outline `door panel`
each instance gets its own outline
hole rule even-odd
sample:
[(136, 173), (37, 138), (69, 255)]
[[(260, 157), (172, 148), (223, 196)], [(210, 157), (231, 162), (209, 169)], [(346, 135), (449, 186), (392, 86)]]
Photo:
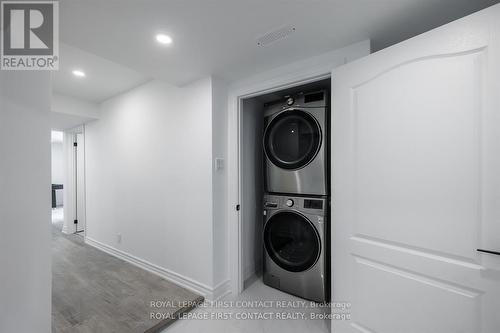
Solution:
[(500, 310), (500, 257), (478, 253), (478, 248), (500, 251), (500, 93), (500, 47), (500, 5), (490, 8), (347, 65), (333, 72), (333, 161), (332, 300), (352, 303), (350, 321), (333, 321), (333, 332), (500, 332), (500, 320), (493, 309)]
[(85, 152), (84, 133), (75, 133), (77, 145), (76, 162), (76, 191), (77, 197), (76, 203), (77, 207), (76, 214), (76, 218), (78, 221), (76, 228), (77, 232), (81, 232), (84, 231), (86, 223), (85, 204)]
[(357, 305), (357, 314), (360, 319), (358, 325), (364, 325), (375, 332), (434, 333), (450, 332), (463, 333), (479, 332), (479, 313), (477, 309), (481, 292), (462, 286), (449, 283), (425, 276), (418, 273), (393, 267), (388, 265), (356, 256), (356, 270), (355, 274), (357, 287), (354, 298)]
[[(420, 60), (401, 65), (353, 89), (353, 116), (357, 120), (353, 127), (356, 178), (355, 192), (357, 207), (355, 219), (355, 232), (360, 235), (407, 245), (471, 260), (477, 259), (475, 247), (478, 238), (479, 208), (478, 180), (479, 176), (479, 132), (480, 106), (483, 49), (469, 54), (455, 54)], [(448, 232), (435, 232), (441, 230)]]

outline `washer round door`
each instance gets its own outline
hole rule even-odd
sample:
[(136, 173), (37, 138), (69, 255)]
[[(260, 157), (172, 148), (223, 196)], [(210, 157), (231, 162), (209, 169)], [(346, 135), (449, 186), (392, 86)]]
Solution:
[(312, 115), (305, 111), (293, 109), (282, 112), (272, 119), (266, 128), (264, 135), (264, 150), (267, 157), (273, 164), (283, 169), (291, 170), (303, 168), (311, 162), (316, 156), (321, 146), (321, 128), (318, 122)]
[(314, 265), (320, 256), (321, 248), (321, 241), (318, 232), (312, 223), (305, 217), (298, 213), (290, 211), (284, 211), (275, 214), (266, 223), (264, 229), (264, 242), (265, 248), (268, 254), (276, 264), (287, 271), (296, 272), (306, 271)]

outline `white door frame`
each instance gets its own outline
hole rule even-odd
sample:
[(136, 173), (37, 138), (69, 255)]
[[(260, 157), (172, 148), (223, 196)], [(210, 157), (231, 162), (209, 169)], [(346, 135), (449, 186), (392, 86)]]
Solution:
[(227, 221), (228, 247), (227, 259), (232, 294), (237, 295), (243, 291), (243, 270), (242, 255), (241, 214), (235, 208), (240, 202), (241, 194), (240, 157), (241, 112), (242, 100), (264, 94), (329, 78), (333, 69), (346, 63), (370, 54), (370, 41), (367, 40), (344, 48), (282, 67), (255, 77), (251, 80), (239, 85), (234, 84), (229, 87), (228, 100), (228, 145), (227, 158), (228, 162), (227, 187)]
[[(242, 197), (242, 191), (241, 186), (242, 182), (241, 171), (241, 144), (242, 122), (241, 111), (242, 113), (242, 100), (245, 99), (313, 82), (330, 78), (331, 74), (330, 72), (320, 75), (266, 89), (264, 89), (250, 93), (233, 97), (234, 109), (230, 112), (229, 123), (234, 125), (236, 121), (234, 128), (230, 124), (229, 137), (230, 144), (228, 158), (230, 164), (228, 173), (229, 181), (229, 187), (228, 191), (229, 195), (229, 203), (234, 203), (228, 207), (229, 224), (230, 254), (231, 282), (231, 289), (234, 294), (239, 294), (243, 289), (244, 276), (242, 258), (242, 236), (241, 215), (234, 207), (239, 204)], [(235, 161), (237, 165), (233, 165)], [(236, 156), (236, 161), (233, 160)]]
[[(85, 141), (85, 126), (83, 125), (65, 131), (65, 140), (69, 141), (65, 143), (65, 169), (64, 200), (64, 219), (65, 219), (63, 231), (65, 233), (70, 234), (74, 233), (74, 226), (73, 221), (75, 214), (75, 196), (77, 188), (75, 186), (75, 151), (73, 147), (73, 143), (77, 134), (82, 134), (84, 143)], [(78, 170), (78, 172), (83, 174), (84, 184), (82, 191), (83, 195), (77, 199), (82, 201), (82, 206), (86, 208), (86, 198), (85, 165), (86, 167), (85, 158), (85, 145), (83, 142), (83, 146), (79, 148), (83, 150), (83, 170)], [(83, 226), (83, 237), (86, 238), (86, 209), (83, 210), (78, 214), (84, 218), (80, 219)], [(66, 139), (73, 138), (70, 140)]]

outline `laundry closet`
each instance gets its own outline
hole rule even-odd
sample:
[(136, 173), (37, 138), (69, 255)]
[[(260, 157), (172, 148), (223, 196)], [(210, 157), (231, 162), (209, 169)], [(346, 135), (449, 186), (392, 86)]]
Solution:
[(241, 100), (240, 127), (240, 147), (241, 251), (244, 288), (256, 279), (261, 279), (266, 285), (296, 296), (316, 302), (328, 302), (330, 294), (330, 161), (330, 77), (318, 81), (264, 94)]

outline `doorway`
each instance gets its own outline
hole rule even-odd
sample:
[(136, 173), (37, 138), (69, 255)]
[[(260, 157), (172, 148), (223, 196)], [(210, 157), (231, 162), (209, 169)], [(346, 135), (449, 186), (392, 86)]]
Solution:
[(238, 215), (239, 225), (239, 230), (230, 233), (231, 238), (235, 237), (239, 241), (237, 245), (238, 251), (231, 250), (231, 253), (238, 253), (238, 273), (231, 276), (237, 278), (238, 286), (237, 293), (240, 293), (256, 280), (261, 280), (264, 254), (263, 234), (264, 220), (264, 209), (263, 205), (265, 189), (265, 180), (264, 163), (266, 146), (264, 142), (265, 122), (265, 113), (269, 106), (289, 95), (294, 95), (304, 92), (319, 90), (330, 91), (330, 76), (325, 76), (314, 79), (295, 83), (288, 86), (272, 89), (256, 94), (239, 97), (238, 120), (238, 149), (239, 153), (238, 168), (238, 178), (240, 211)]
[(64, 158), (64, 133), (61, 131), (52, 131), (51, 134), (51, 197), (52, 219), (52, 223), (55, 225), (59, 225), (61, 230), (64, 222), (64, 198), (65, 167)]
[(84, 235), (86, 218), (85, 211), (85, 144), (84, 125), (66, 130), (52, 130), (52, 222), (55, 229), (66, 234), (75, 234)]

